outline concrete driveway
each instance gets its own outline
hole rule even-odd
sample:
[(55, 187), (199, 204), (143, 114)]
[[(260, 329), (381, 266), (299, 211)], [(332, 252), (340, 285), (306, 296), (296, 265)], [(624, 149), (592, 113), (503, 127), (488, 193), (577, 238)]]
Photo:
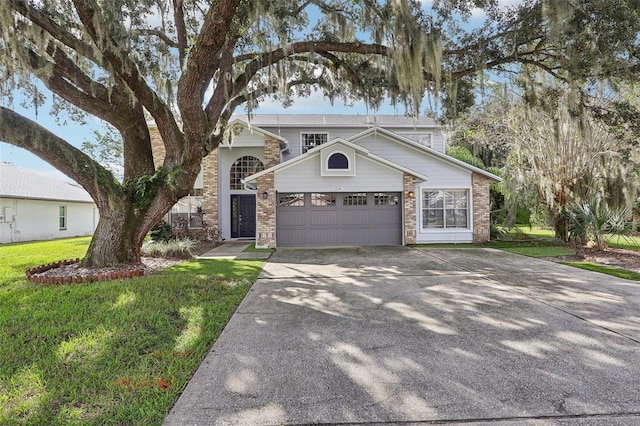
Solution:
[(368, 248), (277, 250), (166, 420), (164, 425), (397, 424), (454, 424), (547, 425), (640, 425), (640, 284), (490, 249)]

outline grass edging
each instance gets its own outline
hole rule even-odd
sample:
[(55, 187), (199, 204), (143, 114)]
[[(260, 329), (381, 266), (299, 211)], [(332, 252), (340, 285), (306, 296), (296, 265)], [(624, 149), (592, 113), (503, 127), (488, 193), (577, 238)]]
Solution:
[(624, 269), (611, 266), (597, 264), (589, 262), (560, 262), (564, 265), (570, 266), (590, 271), (597, 272), (616, 277), (636, 281), (640, 281), (640, 273)]

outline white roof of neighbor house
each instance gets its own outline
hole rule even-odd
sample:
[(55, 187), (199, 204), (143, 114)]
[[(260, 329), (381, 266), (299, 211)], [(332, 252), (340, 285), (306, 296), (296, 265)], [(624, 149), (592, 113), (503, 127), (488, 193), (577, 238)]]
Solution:
[(373, 126), (402, 127), (408, 128), (421, 127), (439, 127), (439, 125), (434, 119), (426, 117), (410, 117), (398, 115), (353, 115), (331, 114), (255, 114), (250, 117), (238, 115), (234, 115), (234, 118), (251, 123), (251, 125), (261, 127), (298, 127), (302, 126), (325, 127), (357, 127), (364, 128)]
[(49, 200), (82, 202), (93, 203), (91, 196), (83, 189), (77, 186), (40, 175), (31, 171), (17, 167), (11, 164), (0, 162), (0, 197), (9, 198)]

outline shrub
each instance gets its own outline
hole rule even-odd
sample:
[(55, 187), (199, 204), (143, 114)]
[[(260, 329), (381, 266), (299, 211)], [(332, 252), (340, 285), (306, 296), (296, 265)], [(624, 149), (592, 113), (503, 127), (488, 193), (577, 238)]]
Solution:
[(174, 238), (172, 228), (166, 221), (162, 220), (156, 224), (151, 230), (149, 234), (153, 241), (159, 241), (166, 242), (170, 241)]
[(607, 242), (606, 237), (608, 234), (619, 235), (626, 235), (630, 230), (630, 224), (629, 219), (631, 212), (627, 208), (613, 209), (602, 205), (595, 200), (592, 200), (581, 203), (574, 204), (568, 212), (570, 232), (573, 237), (593, 248), (602, 249), (607, 248)]
[(168, 241), (155, 241), (145, 242), (142, 247), (142, 251), (143, 255), (151, 257), (166, 257), (184, 259), (193, 258), (192, 251), (197, 245), (196, 241), (188, 239), (181, 239), (179, 240), (176, 239)]

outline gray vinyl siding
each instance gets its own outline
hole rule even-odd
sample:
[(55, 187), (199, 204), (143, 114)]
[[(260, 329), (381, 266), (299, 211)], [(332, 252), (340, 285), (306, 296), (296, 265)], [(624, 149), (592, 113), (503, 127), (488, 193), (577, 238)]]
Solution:
[[(232, 141), (231, 146), (239, 148), (240, 147), (263, 147), (264, 145), (265, 136), (257, 132), (254, 132), (246, 128), (242, 128), (239, 134), (234, 134), (232, 137)], [(220, 147), (221, 149), (225, 148), (228, 150), (229, 146), (226, 139)]]
[(363, 192), (384, 191), (401, 191), (403, 187), (403, 173), (374, 162), (356, 153), (355, 176), (320, 176), (321, 165), (319, 152), (300, 163), (276, 171), (275, 178), (275, 189), (279, 192), (342, 192), (359, 191)]
[(356, 144), (370, 151), (371, 153), (424, 175), (430, 179), (421, 186), (435, 187), (460, 188), (471, 188), (471, 172), (444, 162), (436, 157), (432, 157), (425, 153), (421, 153), (419, 149), (410, 147), (401, 143), (394, 143), (384, 136), (376, 135), (372, 135), (368, 138), (357, 141)]
[[(284, 128), (262, 127), (265, 130), (280, 136), (284, 138), (288, 141), (290, 149), (288, 153), (283, 153), (283, 162), (301, 155), (301, 133), (328, 133), (328, 141), (338, 138), (348, 138), (354, 135), (365, 131), (368, 127), (347, 127), (343, 128), (337, 127), (306, 127)], [(444, 152), (444, 141), (442, 132), (438, 129), (434, 128), (423, 128), (419, 129), (411, 127), (404, 127), (400, 128), (390, 127), (385, 127), (386, 130), (397, 133), (421, 131), (432, 134), (432, 147), (440, 152)]]
[(438, 131), (433, 131), (432, 134), (432, 144), (431, 148), (439, 152), (444, 153), (446, 148), (445, 145), (445, 141), (442, 132)]

